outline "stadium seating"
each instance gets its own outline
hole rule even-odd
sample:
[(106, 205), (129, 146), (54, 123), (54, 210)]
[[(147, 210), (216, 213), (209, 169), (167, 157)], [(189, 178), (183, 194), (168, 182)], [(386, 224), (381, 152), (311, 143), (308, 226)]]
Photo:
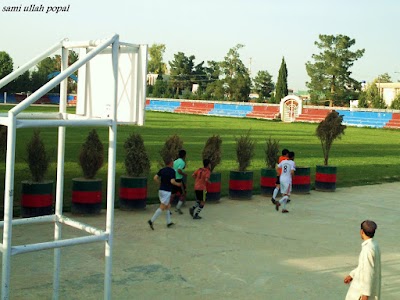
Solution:
[(279, 114), (279, 105), (267, 105), (269, 106), (263, 105), (254, 105), (253, 108), (252, 112), (248, 113), (246, 116), (247, 117), (253, 118), (268, 119), (275, 119), (276, 115)]

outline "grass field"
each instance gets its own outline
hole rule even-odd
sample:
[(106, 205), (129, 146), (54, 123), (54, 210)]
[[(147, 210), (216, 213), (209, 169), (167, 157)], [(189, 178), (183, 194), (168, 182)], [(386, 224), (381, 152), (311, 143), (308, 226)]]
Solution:
[[(148, 191), (149, 203), (157, 200), (157, 186), (152, 182), (152, 178), (157, 171), (160, 158), (158, 152), (169, 135), (178, 134), (184, 142), (184, 147), (187, 151), (187, 172), (190, 174), (201, 165), (201, 153), (206, 139), (213, 134), (219, 134), (222, 138), (222, 163), (214, 170), (222, 173), (222, 195), (228, 195), (229, 171), (237, 169), (235, 149), (235, 138), (251, 129), (251, 135), (256, 141), (256, 154), (249, 169), (254, 171), (254, 194), (259, 193), (260, 169), (265, 166), (264, 157), (264, 149), (266, 140), (269, 136), (279, 140), (281, 149), (286, 148), (295, 151), (296, 155), (295, 159), (297, 166), (306, 166), (311, 168), (311, 180), (314, 181), (316, 165), (323, 164), (323, 157), (320, 143), (315, 134), (316, 124), (302, 123), (287, 123), (272, 121), (248, 119), (204, 116), (151, 112), (146, 112), (146, 123), (144, 127), (128, 126), (118, 126), (118, 139), (116, 181), (116, 192), (119, 187), (119, 176), (124, 174), (124, 157), (123, 144), (129, 133), (135, 131), (141, 133), (143, 137), (152, 162), (151, 174), (148, 175), (149, 181)], [(374, 184), (386, 182), (400, 181), (400, 161), (399, 157), (400, 149), (400, 130), (347, 127), (343, 138), (335, 141), (331, 151), (329, 163), (338, 167), (337, 178), (337, 187), (343, 187)], [(81, 146), (91, 128), (87, 127), (75, 128), (66, 129), (65, 185), (64, 203), (66, 208), (70, 206), (72, 177), (80, 177), (82, 173), (78, 164), (78, 154)], [(14, 206), (18, 208), (20, 199), (20, 181), (29, 179), (29, 171), (25, 161), (26, 153), (26, 144), (32, 135), (33, 128), (17, 129), (17, 139)], [(41, 133), (51, 157), (52, 164), (46, 179), (56, 179), (57, 128), (42, 128)], [(108, 139), (108, 129), (100, 127), (97, 130), (107, 149)], [(105, 193), (107, 166), (105, 165), (98, 174), (104, 181), (104, 192), (103, 197), (105, 202)], [(57, 107), (31, 107), (28, 111), (57, 111)], [(188, 199), (194, 198), (192, 177), (188, 179)], [(4, 191), (4, 177), (5, 165), (4, 160), (0, 167), (2, 176), (0, 187)], [(6, 112), (10, 107), (0, 105), (0, 112)]]

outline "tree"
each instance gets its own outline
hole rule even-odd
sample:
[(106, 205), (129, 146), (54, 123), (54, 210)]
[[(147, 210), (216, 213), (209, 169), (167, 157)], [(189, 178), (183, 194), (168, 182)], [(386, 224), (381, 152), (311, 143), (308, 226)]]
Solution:
[(356, 40), (344, 35), (319, 35), (320, 41), (316, 41), (315, 45), (322, 51), (318, 54), (313, 54), (314, 64), (309, 61), (306, 64), (306, 69), (311, 81), (306, 83), (310, 91), (311, 100), (315, 102), (328, 99), (331, 106), (341, 103), (346, 103), (354, 97), (354, 91), (360, 88), (360, 83), (350, 77), (351, 73), (350, 69), (356, 60), (362, 57), (365, 51), (363, 48), (352, 52), (350, 49), (355, 43)]
[(283, 57), (282, 59), (280, 69), (278, 74), (278, 78), (276, 86), (275, 95), (274, 100), (275, 98), (275, 103), (280, 103), (281, 99), (288, 95), (287, 77), (288, 75), (286, 64), (286, 63)]
[(182, 52), (178, 52), (177, 54), (174, 54), (174, 61), (169, 61), (170, 69), (170, 83), (174, 88), (176, 96), (180, 95), (184, 89), (191, 89), (191, 80), (193, 72), (195, 55), (192, 55), (188, 57)]
[(398, 94), (392, 102), (390, 108), (393, 109), (400, 110), (400, 94)]
[[(48, 57), (40, 61), (36, 66), (37, 70), (32, 72), (31, 76), (32, 80), (32, 92), (35, 91), (41, 87), (49, 81), (50, 79), (48, 76), (52, 73), (60, 70), (57, 66), (57, 59), (56, 57), (52, 58)], [(59, 92), (59, 86), (51, 90), (51, 92)]]
[[(7, 52), (1, 51), (0, 52), (0, 79), (2, 79), (13, 71), (13, 61), (9, 54)], [(0, 89), (1, 92), (6, 91), (5, 87), (1, 88)]]
[(385, 73), (380, 75), (374, 80), (380, 83), (391, 83), (392, 81), (392, 80), (389, 74), (387, 73)]
[(324, 158), (324, 165), (327, 166), (329, 158), (329, 153), (334, 140), (338, 138), (340, 139), (343, 134), (345, 129), (346, 129), (346, 125), (342, 125), (343, 118), (344, 117), (334, 110), (328, 114), (324, 120), (320, 122), (316, 130), (316, 135), (320, 140), (323, 152)]
[(166, 48), (165, 44), (153, 44), (153, 45), (149, 47), (149, 56), (150, 58), (148, 62), (148, 73), (152, 73), (165, 74), (167, 69), (166, 65), (163, 61), (163, 56), (165, 52)]
[(258, 71), (257, 75), (254, 79), (254, 89), (259, 95), (260, 99), (264, 99), (264, 100), (272, 96), (271, 95), (271, 94), (274, 89), (274, 84), (272, 80), (272, 77), (267, 70), (263, 71)]
[(225, 77), (222, 81), (225, 88), (226, 95), (230, 101), (248, 101), (250, 91), (251, 87), (251, 81), (248, 70), (240, 59), (239, 50), (245, 46), (238, 43), (236, 46), (230, 49), (224, 59), (220, 64), (221, 70)]

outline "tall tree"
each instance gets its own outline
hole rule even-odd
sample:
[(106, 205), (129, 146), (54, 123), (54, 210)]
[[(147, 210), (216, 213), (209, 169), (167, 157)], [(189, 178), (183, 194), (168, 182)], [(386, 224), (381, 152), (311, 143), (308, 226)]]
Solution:
[(179, 52), (176, 54), (174, 54), (174, 60), (169, 61), (170, 69), (170, 83), (174, 88), (177, 97), (184, 89), (191, 89), (191, 80), (193, 72), (195, 55), (193, 55), (187, 57), (183, 52)]
[(365, 49), (360, 49), (352, 52), (350, 48), (355, 44), (355, 40), (347, 36), (339, 34), (340, 35), (319, 35), (319, 41), (315, 41), (315, 45), (322, 51), (318, 54), (313, 54), (314, 64), (309, 61), (306, 64), (306, 69), (311, 81), (306, 83), (307, 87), (309, 88), (312, 101), (325, 100), (329, 100), (330, 105), (346, 103), (354, 97), (354, 91), (360, 88), (360, 83), (350, 77), (352, 72), (349, 69), (353, 66), (354, 62), (363, 56)]
[(285, 60), (283, 56), (281, 63), (280, 70), (279, 68), (278, 78), (276, 86), (275, 96), (274, 98), (276, 103), (280, 103), (281, 99), (288, 95), (288, 88), (287, 81), (288, 73)]
[(149, 54), (148, 69), (148, 73), (150, 73), (165, 74), (167, 69), (166, 65), (163, 61), (163, 56), (165, 52), (166, 48), (165, 44), (153, 44), (153, 45), (149, 47)]
[(257, 75), (254, 79), (254, 89), (259, 95), (260, 99), (266, 99), (270, 97), (271, 93), (274, 89), (274, 84), (272, 80), (272, 77), (269, 72), (265, 70), (266, 71), (258, 71)]
[(222, 73), (226, 76), (223, 80), (223, 84), (227, 96), (230, 101), (248, 101), (251, 87), (251, 81), (248, 69), (245, 66), (241, 59), (238, 51), (245, 46), (238, 43), (236, 46), (230, 49), (224, 59), (220, 64)]
[[(13, 61), (9, 54), (8, 53), (4, 51), (0, 51), (0, 79), (2, 79), (13, 71)], [(6, 91), (11, 87), (5, 88), (7, 87), (4, 87), (0, 89), (0, 91)]]

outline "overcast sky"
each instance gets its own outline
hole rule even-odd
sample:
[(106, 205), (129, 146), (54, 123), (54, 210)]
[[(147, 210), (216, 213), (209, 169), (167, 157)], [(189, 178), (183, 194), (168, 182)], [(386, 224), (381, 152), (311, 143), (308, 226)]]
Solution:
[[(267, 70), (276, 82), (282, 57), (286, 60), (288, 72), (288, 86), (296, 91), (305, 89), (305, 82), (309, 80), (305, 68), (305, 62), (312, 60), (311, 55), (320, 52), (314, 44), (320, 34), (343, 34), (355, 39), (356, 43), (352, 50), (365, 48), (365, 55), (356, 62), (351, 70), (354, 79), (370, 81), (379, 75), (387, 72), (396, 82), (400, 77), (400, 52), (399, 24), (400, 12), (400, 1), (394, 0), (345, 0), (326, 1), (320, 0), (288, 0), (284, 1), (260, 0), (147, 0), (143, 1), (131, 0), (98, 1), (88, 0), (51, 0), (33, 1), (0, 0), (0, 51), (6, 51), (13, 59), (15, 67), (22, 65), (63, 38), (74, 40), (86, 40), (107, 38), (118, 32), (121, 41), (139, 44), (161, 43), (166, 45), (165, 62), (172, 60), (175, 53), (184, 52), (186, 56), (195, 55), (195, 63), (210, 60), (221, 61), (230, 48), (239, 43), (245, 45), (239, 52), (245, 65), (251, 69), (251, 77), (255, 76), (259, 70)], [(32, 4), (44, 7), (45, 12), (23, 12), (23, 7)], [(46, 12), (48, 6), (69, 6), (69, 12)], [(22, 5), (21, 12), (3, 12), (5, 7)]]

